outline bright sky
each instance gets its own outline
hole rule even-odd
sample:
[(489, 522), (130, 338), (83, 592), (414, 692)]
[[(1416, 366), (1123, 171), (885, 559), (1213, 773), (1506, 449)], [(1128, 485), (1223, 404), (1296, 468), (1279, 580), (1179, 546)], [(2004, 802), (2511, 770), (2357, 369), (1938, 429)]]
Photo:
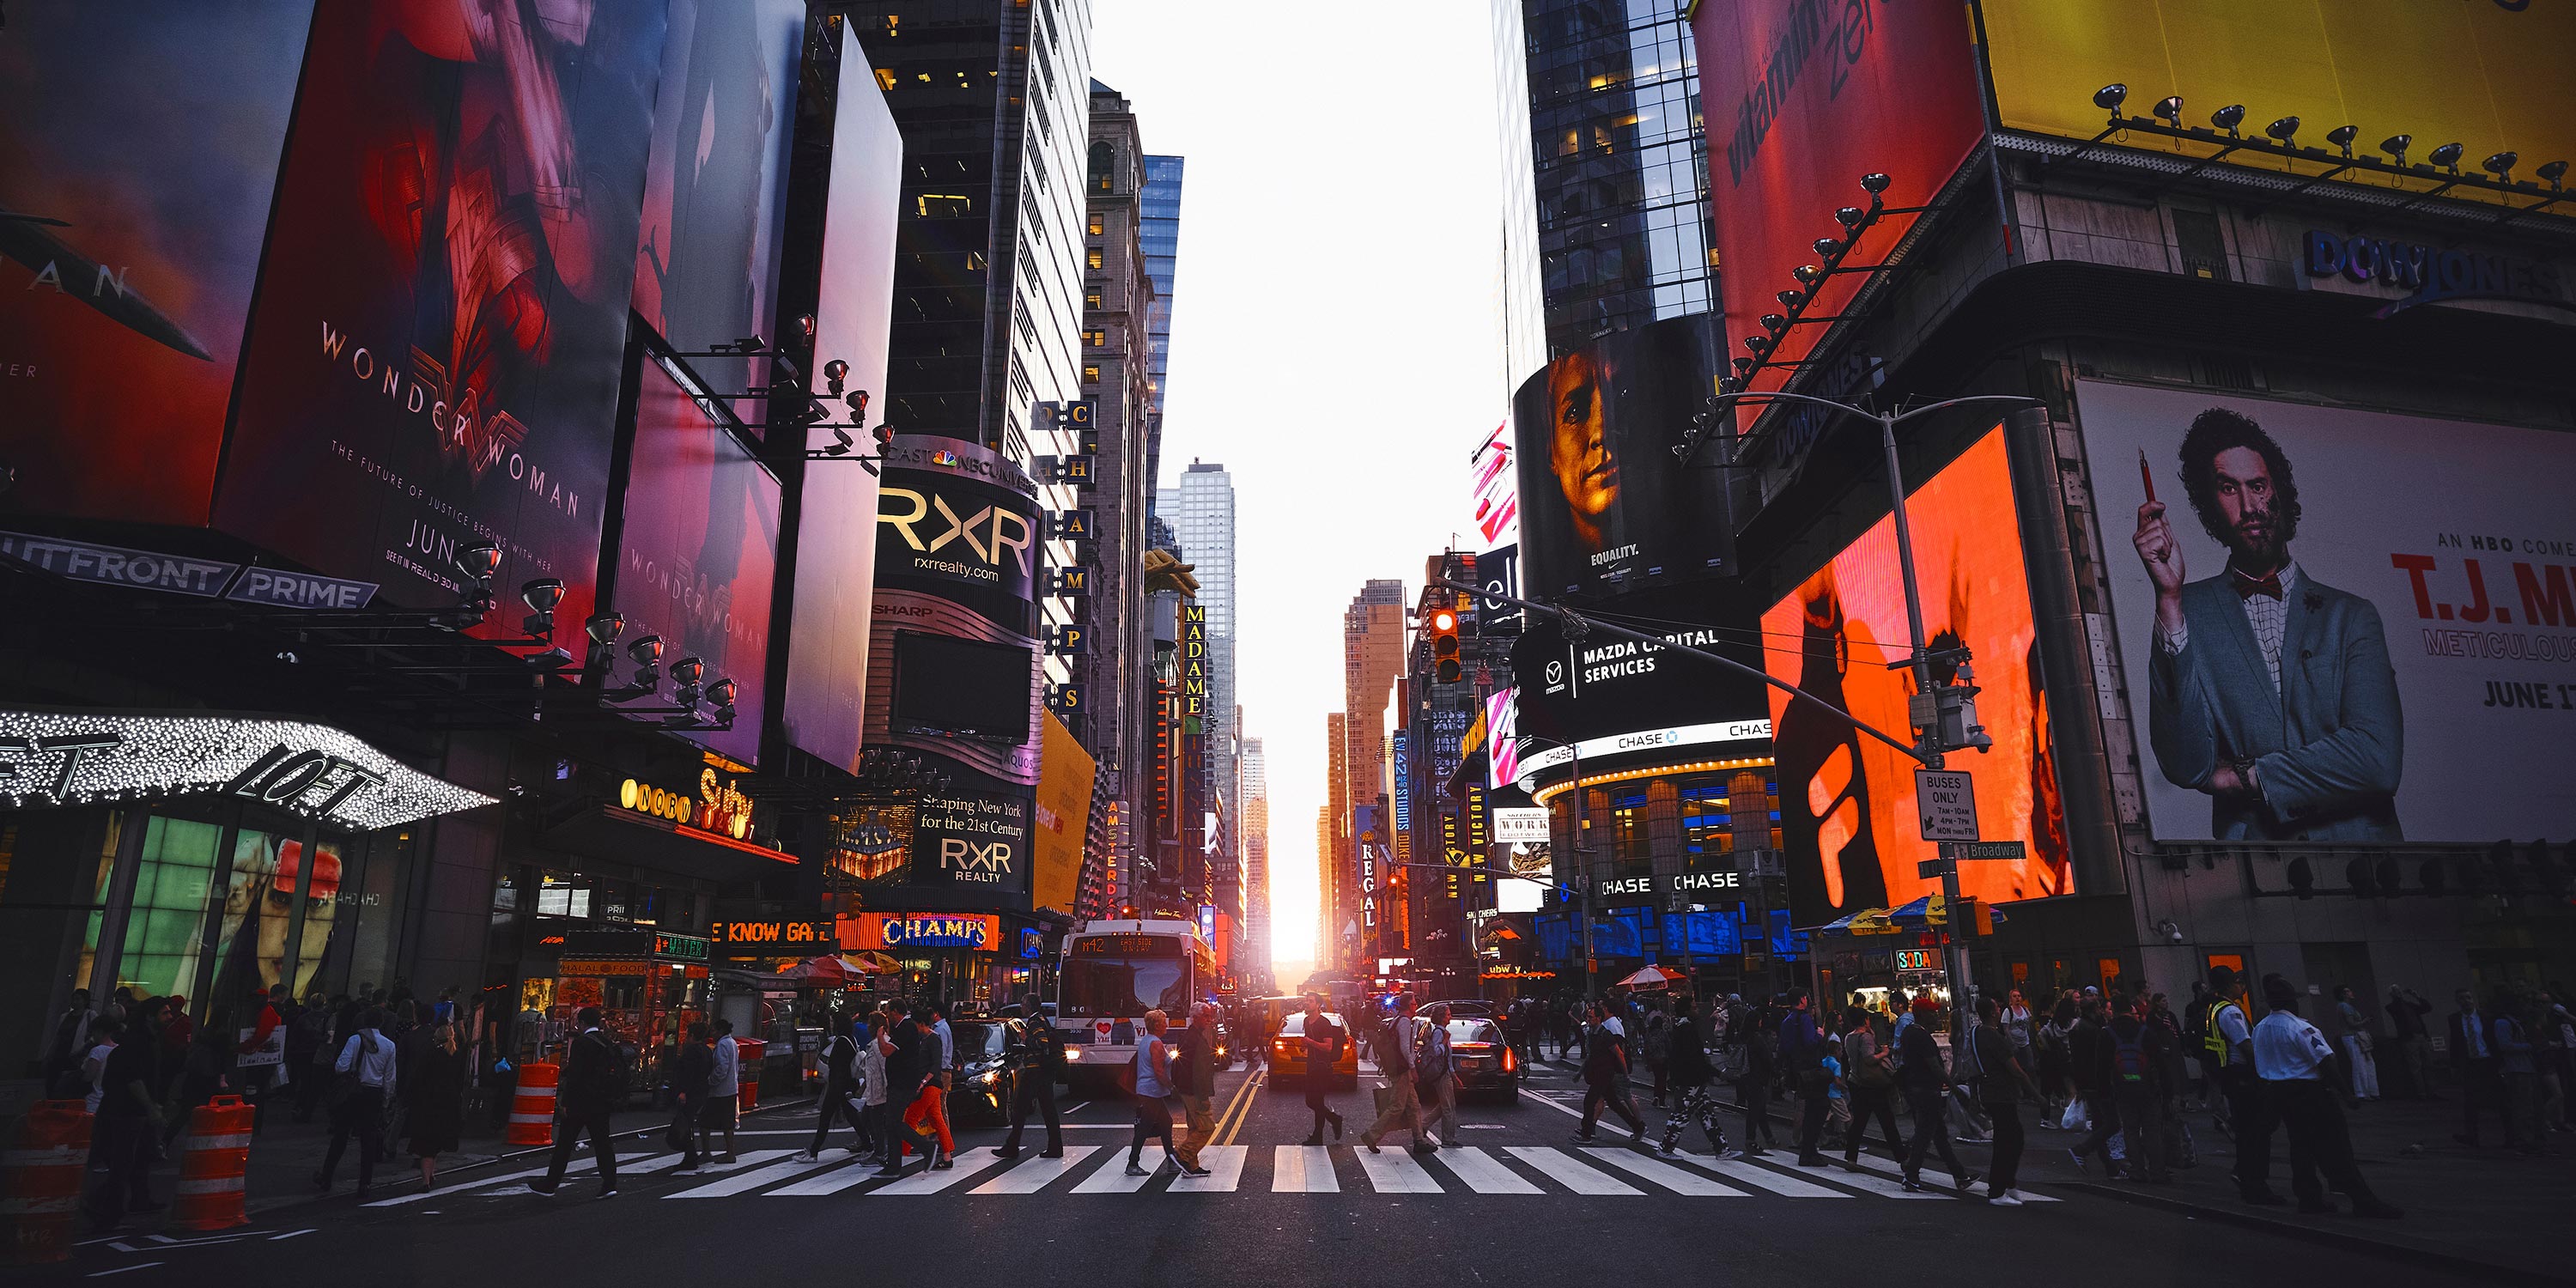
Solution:
[(1282, 964), (1308, 961), (1317, 905), (1314, 819), (1326, 796), (1325, 716), (1343, 706), (1340, 614), (1367, 578), (1399, 577), (1418, 587), (1425, 559), (1451, 541), (1469, 547), (1469, 454), (1505, 413), (1498, 298), (1500, 188), (1487, 0), (1094, 0), (1093, 75), (1133, 103), (1148, 152), (1186, 156), (1162, 465), (1167, 486), (1194, 457), (1227, 465), (1238, 494), (1238, 690), (1248, 734), (1266, 739), (1275, 956)]

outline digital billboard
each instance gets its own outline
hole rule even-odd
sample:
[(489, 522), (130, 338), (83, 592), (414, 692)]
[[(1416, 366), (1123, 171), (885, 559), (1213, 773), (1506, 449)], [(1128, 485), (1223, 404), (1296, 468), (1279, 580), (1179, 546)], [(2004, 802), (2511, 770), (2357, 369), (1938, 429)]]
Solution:
[[(862, 751), (871, 643), (871, 593), (877, 548), (878, 480), (855, 462), (815, 461), (806, 467), (796, 542), (795, 597), (783, 714), (788, 742), (823, 760), (854, 771)], [(844, 388), (871, 392), (874, 418), (882, 420), (901, 178), (902, 140), (858, 41), (845, 33), (834, 109), (814, 355), (816, 367), (835, 360), (849, 363)], [(808, 428), (809, 450), (834, 445), (835, 431)], [(848, 407), (826, 396), (826, 406), (837, 413)]]
[(1523, 584), (1534, 597), (1607, 595), (1640, 586), (1732, 573), (1732, 529), (1720, 470), (1683, 469), (1671, 450), (1715, 391), (1717, 350), (1723, 345), (1705, 314), (1617, 333), (1559, 357), (1521, 385), (1515, 400)]
[[(2403, 132), (2417, 141), (2414, 161), (2444, 142), (2462, 143), (2465, 169), (2495, 152), (2517, 151), (2525, 167), (2576, 155), (2576, 99), (2567, 65), (2576, 44), (2576, 7), (2525, 0), (2337, 0), (2329, 4), (2246, 5), (2236, 0), (2159, 0), (2113, 5), (2080, 0), (1981, 0), (1999, 121), (2006, 128), (2089, 139), (2102, 130), (2107, 114), (2091, 102), (2096, 91), (2115, 82), (2130, 87), (2124, 111), (2137, 116), (2168, 94), (2184, 98), (2183, 125), (2204, 126), (2220, 106), (2244, 105), (2246, 134), (2279, 117), (2299, 117), (2301, 145), (2322, 149), (2314, 162), (2238, 156), (2239, 162), (2297, 174), (2318, 174), (2333, 164), (2323, 136), (2341, 124), (2358, 125), (2360, 149)], [(2122, 145), (2207, 155), (2215, 147), (2148, 136), (2114, 137)], [(2444, 195), (2455, 200), (2509, 200), (2474, 188), (2452, 186)], [(2428, 168), (2420, 187), (2437, 182)]]
[[(634, 310), (678, 351), (698, 353), (754, 335), (771, 337), (785, 208), (784, 196), (806, 19), (804, 0), (669, 0), (669, 37), (664, 48), (635, 263)], [(735, 393), (766, 383), (766, 363), (744, 357), (694, 357), (689, 363), (719, 391)], [(748, 399), (734, 410), (750, 425), (767, 419)]]
[(2563, 764), (2576, 697), (2576, 543), (2565, 486), (2576, 474), (2576, 437), (2558, 432), (2087, 380), (2077, 390), (2150, 826), (2159, 840), (2471, 841), (2564, 834), (2576, 813), (2576, 791)]
[[(1517, 732), (1560, 744), (1621, 737), (1682, 726), (1759, 718), (1766, 708), (1757, 678), (1705, 660), (1595, 631), (1576, 644), (1552, 615), (1532, 614), (1512, 650)], [(1754, 630), (1755, 609), (1739, 604), (1734, 582), (1706, 586), (1669, 588), (1621, 596), (1613, 619), (1669, 642), (1731, 658), (1753, 669), (1762, 665)], [(1520, 771), (1526, 777), (1535, 762), (1553, 763), (1535, 744), (1522, 749)]]
[(1042, 717), (1041, 778), (1036, 790), (1032, 847), (1032, 908), (1072, 913), (1082, 867), (1097, 772), (1096, 760), (1051, 712)]
[(437, 0), (345, 0), (320, 6), (285, 160), (214, 511), (215, 525), (326, 574), (382, 583), (384, 598), (403, 607), (452, 604), (460, 584), (455, 553), (487, 542), (502, 550), (487, 633), (516, 634), (521, 583), (551, 576), (566, 585), (557, 620), (577, 630), (593, 604), (645, 165), (666, 25), (659, 0), (579, 8), (580, 20), (540, 21), (522, 5), (460, 8)]
[(626, 642), (654, 634), (665, 640), (665, 665), (693, 655), (706, 663), (705, 684), (729, 677), (739, 686), (732, 730), (686, 736), (745, 765), (757, 762), (766, 713), (765, 676), (781, 517), (781, 487), (709, 407), (683, 389), (659, 363), (647, 360), (642, 370), (612, 603), (627, 619)]
[(0, 511), (196, 526), (206, 524), (224, 426), (314, 0), (244, 0), (219, 6), (93, 1), (20, 7), (0, 37), (0, 461), (16, 479), (0, 496)]
[[(2003, 433), (1998, 426), (1912, 492), (1907, 505), (1929, 647), (1970, 650), (1980, 718), (1993, 747), (1949, 754), (1946, 768), (1971, 774), (1983, 839), (2025, 841), (2026, 859), (1960, 862), (1959, 884), (1965, 897), (2004, 902), (2073, 892), (2068, 848)], [(1917, 876), (1917, 863), (1939, 857), (1936, 844), (1920, 839), (1914, 760), (1816, 707), (1769, 688), (1791, 906), (1800, 924), (1813, 925), (1855, 909), (1897, 906), (1941, 889), (1940, 879)], [(1911, 672), (1886, 667), (1908, 656), (1908, 618), (1892, 519), (1883, 518), (1763, 614), (1765, 670), (1880, 729), (1909, 742), (1909, 702), (1916, 685)], [(1933, 668), (1946, 681), (1955, 663)]]
[[(1699, 5), (1693, 22), (1707, 139), (1709, 193), (1719, 255), (1724, 324), (1732, 356), (1745, 356), (1743, 340), (1764, 335), (1760, 317), (1782, 311), (1775, 293), (1798, 286), (1791, 271), (1816, 259), (1815, 240), (1844, 235), (1835, 210), (1869, 204), (1860, 176), (1880, 172), (1891, 179), (1881, 198), (1888, 207), (1917, 207), (1932, 201), (1983, 136), (1984, 118), (1966, 5), (1939, 2), (1867, 3), (1862, 0), (1714, 0)], [(1868, 276), (1852, 272), (1827, 278), (1806, 311), (1812, 319), (1838, 315)], [(1874, 263), (1911, 220), (1892, 215), (1854, 255), (1853, 264)], [(1801, 361), (1827, 328), (1801, 325), (1783, 336), (1775, 361)], [(1752, 389), (1778, 389), (1786, 368), (1758, 371)]]

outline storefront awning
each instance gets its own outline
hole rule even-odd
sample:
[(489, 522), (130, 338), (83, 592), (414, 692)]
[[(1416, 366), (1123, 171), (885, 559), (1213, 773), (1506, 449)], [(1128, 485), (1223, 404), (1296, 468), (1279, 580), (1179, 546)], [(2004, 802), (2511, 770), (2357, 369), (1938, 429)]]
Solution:
[(490, 804), (496, 800), (414, 769), (341, 729), (315, 723), (251, 715), (62, 710), (0, 710), (0, 805), (21, 808), (228, 798), (253, 801), (350, 831), (372, 831)]
[(605, 804), (578, 813), (544, 833), (547, 843), (576, 853), (607, 857), (666, 872), (697, 877), (720, 883), (746, 879), (777, 864), (794, 865), (799, 860), (793, 855), (667, 819)]

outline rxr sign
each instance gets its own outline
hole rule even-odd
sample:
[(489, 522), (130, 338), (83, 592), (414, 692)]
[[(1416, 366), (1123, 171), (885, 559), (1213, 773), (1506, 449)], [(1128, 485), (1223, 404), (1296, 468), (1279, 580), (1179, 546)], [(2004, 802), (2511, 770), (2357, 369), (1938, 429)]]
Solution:
[(1012, 875), (1013, 847), (1009, 841), (980, 842), (967, 838), (945, 837), (940, 839), (939, 863), (942, 871), (957, 881), (984, 884), (1000, 884)]
[[(980, 562), (998, 568), (1008, 550), (1022, 579), (1034, 575), (1030, 552), (1035, 536), (1028, 518), (989, 503), (961, 518), (943, 495), (889, 485), (881, 491), (879, 524), (893, 528), (912, 551), (934, 556), (953, 543), (961, 542)], [(943, 526), (925, 543), (916, 527), (935, 523)]]

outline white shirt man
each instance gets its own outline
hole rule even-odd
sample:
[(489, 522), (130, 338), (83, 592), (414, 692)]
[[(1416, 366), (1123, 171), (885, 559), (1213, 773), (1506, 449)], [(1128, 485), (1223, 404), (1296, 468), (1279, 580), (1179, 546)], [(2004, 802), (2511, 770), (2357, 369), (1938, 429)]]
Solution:
[(738, 1098), (740, 1065), (739, 1048), (733, 1036), (729, 1032), (716, 1041), (713, 1050), (715, 1062), (709, 1089), (711, 1099), (720, 1098)]
[(355, 1070), (361, 1085), (379, 1088), (390, 1096), (395, 1088), (396, 1057), (394, 1043), (373, 1028), (364, 1028), (349, 1037), (334, 1065), (336, 1071), (345, 1073)]
[(2295, 1013), (2276, 1009), (2256, 1025), (2251, 1036), (2256, 1072), (2265, 1081), (2321, 1080), (2332, 1059), (2332, 1048), (2321, 1032)]

